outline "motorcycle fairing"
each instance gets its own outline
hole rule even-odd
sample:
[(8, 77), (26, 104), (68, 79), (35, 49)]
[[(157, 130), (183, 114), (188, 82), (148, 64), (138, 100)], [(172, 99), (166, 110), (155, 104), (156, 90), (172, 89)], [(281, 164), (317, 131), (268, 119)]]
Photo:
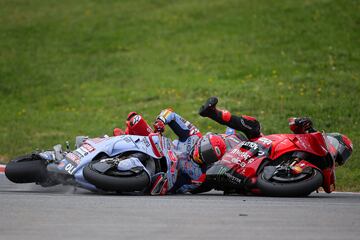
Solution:
[[(75, 179), (81, 186), (90, 190), (94, 190), (97, 188), (86, 181), (83, 176), (83, 168), (90, 162), (99, 154), (104, 153), (110, 157), (113, 157), (125, 152), (133, 151), (142, 152), (156, 159), (161, 158), (155, 154), (148, 137), (132, 135), (121, 135), (123, 136), (88, 139), (78, 148), (71, 152), (65, 155), (65, 158), (56, 164), (51, 164), (48, 169), (57, 169), (57, 172), (62, 172), (66, 174), (74, 175)], [(155, 141), (159, 141), (158, 136)], [(57, 166), (55, 168), (51, 165)]]
[[(326, 161), (330, 161), (329, 166), (324, 169), (321, 169), (324, 179), (322, 188), (328, 193), (332, 192), (335, 188), (335, 171), (334, 158), (336, 155), (336, 151), (333, 145), (329, 143), (325, 133), (317, 132), (316, 133), (304, 134), (290, 134), (270, 135), (265, 137), (272, 141), (272, 148), (270, 156), (270, 159), (274, 160), (283, 155), (289, 152), (297, 151), (301, 151), (309, 153), (320, 157), (325, 158)], [(320, 169), (319, 167), (308, 163), (309, 166)]]
[[(329, 156), (328, 145), (322, 133), (316, 132), (318, 133), (304, 134), (281, 134), (264, 136), (252, 142), (244, 141), (226, 153), (220, 161), (214, 164), (214, 166), (207, 173), (219, 175), (223, 173), (220, 170), (218, 174), (216, 169), (222, 170), (221, 169), (226, 168), (228, 173), (233, 172), (248, 179), (255, 177), (260, 166), (264, 161), (266, 159), (270, 160), (275, 160), (285, 154), (297, 151), (307, 152), (316, 156), (325, 157)], [(330, 171), (325, 171), (324, 178), (324, 188), (326, 192), (330, 191), (329, 185), (334, 184), (334, 176), (333, 172), (329, 170)], [(310, 167), (319, 169), (319, 167), (314, 165), (309, 162), (303, 160), (301, 162), (301, 166), (306, 167)]]
[(270, 145), (263, 144), (268, 141), (261, 139), (263, 140), (258, 141), (261, 143), (255, 142), (243, 141), (238, 144), (224, 155), (220, 162), (224, 165), (231, 169), (234, 169), (237, 173), (242, 175), (248, 177), (254, 176), (256, 173), (258, 168), (262, 162), (264, 158), (268, 156), (270, 149)]
[(256, 172), (260, 165), (268, 154), (269, 148), (258, 143), (246, 141), (242, 141), (237, 145), (225, 154), (220, 161), (216, 162), (211, 168), (207, 170), (206, 174), (209, 175), (209, 180), (213, 182), (216, 186), (216, 188), (221, 189), (231, 188), (231, 186), (235, 188), (242, 188), (246, 183), (245, 179), (256, 175)]
[[(302, 151), (307, 152), (311, 154), (323, 157), (328, 154), (327, 146), (323, 136), (319, 131), (315, 133), (303, 134), (281, 134), (267, 135), (265, 138), (271, 141), (271, 153), (269, 157), (271, 159), (276, 159), (285, 154), (289, 152), (298, 151)], [(255, 141), (258, 142), (261, 138)]]
[(322, 169), (323, 177), (324, 177), (323, 186), (322, 186), (324, 190), (326, 193), (330, 193), (335, 190), (335, 182), (336, 178), (334, 168), (328, 168), (323, 170)]

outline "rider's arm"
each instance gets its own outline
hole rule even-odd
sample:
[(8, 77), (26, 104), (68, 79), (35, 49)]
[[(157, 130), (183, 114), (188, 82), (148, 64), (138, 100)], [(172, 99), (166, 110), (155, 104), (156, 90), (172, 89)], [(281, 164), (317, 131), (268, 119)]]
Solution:
[(176, 113), (170, 108), (168, 108), (161, 111), (161, 113), (157, 116), (157, 120), (161, 120), (164, 124), (168, 125), (179, 138), (179, 141), (182, 142), (184, 141), (191, 136), (199, 133), (199, 131), (193, 124), (186, 120)]

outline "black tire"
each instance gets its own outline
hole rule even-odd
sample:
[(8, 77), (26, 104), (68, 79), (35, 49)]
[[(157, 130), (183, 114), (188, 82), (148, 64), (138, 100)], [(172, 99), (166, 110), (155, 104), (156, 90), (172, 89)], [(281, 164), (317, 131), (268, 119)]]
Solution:
[(99, 189), (106, 191), (125, 192), (132, 192), (145, 191), (150, 183), (150, 179), (148, 175), (145, 171), (142, 171), (138, 174), (134, 174), (127, 176), (118, 176), (108, 175), (99, 172), (95, 170), (92, 166), (97, 161), (89, 163), (84, 169), (83, 172), (84, 177), (87, 181), (95, 186)]
[(26, 155), (17, 158), (11, 161), (6, 165), (5, 170), (5, 174), (7, 178), (11, 181), (15, 183), (35, 183), (33, 182), (39, 183), (44, 182), (48, 179), (48, 174), (46, 168), (46, 164), (45, 160), (38, 158), (34, 155)]
[(306, 178), (301, 181), (295, 182), (278, 182), (271, 179), (269, 180), (265, 179), (264, 174), (264, 170), (260, 173), (257, 179), (257, 186), (260, 190), (263, 195), (275, 197), (296, 197), (307, 196), (314, 191), (318, 189), (322, 185), (323, 181), (323, 176), (319, 170), (313, 168), (311, 174)]

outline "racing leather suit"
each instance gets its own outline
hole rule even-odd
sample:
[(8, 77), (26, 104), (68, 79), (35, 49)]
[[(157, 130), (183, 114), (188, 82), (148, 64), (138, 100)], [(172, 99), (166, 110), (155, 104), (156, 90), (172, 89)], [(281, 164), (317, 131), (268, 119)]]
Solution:
[[(205, 182), (206, 170), (213, 165), (211, 164), (199, 164), (192, 160), (192, 152), (196, 143), (202, 136), (198, 128), (188, 121), (183, 118), (172, 110), (169, 108), (164, 110), (158, 115), (157, 120), (161, 120), (165, 124), (169, 126), (178, 137), (178, 140), (174, 140), (173, 143), (177, 152), (178, 162), (179, 176), (174, 186), (173, 192), (182, 193), (197, 189), (201, 184)], [(235, 146), (240, 143), (240, 139), (235, 134), (217, 134), (225, 140), (226, 146), (227, 149), (231, 149)]]
[[(261, 132), (261, 126), (257, 119), (253, 117), (245, 115), (239, 116), (233, 115), (228, 111), (215, 108), (218, 102), (217, 97), (211, 97), (200, 107), (199, 112), (200, 116), (209, 118), (223, 125), (225, 125), (232, 129), (243, 132), (250, 141), (255, 140), (263, 135)], [(300, 117), (298, 118), (289, 118), (289, 124), (290, 130), (297, 134), (300, 134), (312, 132), (316, 132), (317, 130), (313, 128), (313, 125), (311, 119), (306, 117)]]
[(190, 156), (194, 146), (199, 139), (200, 139), (202, 135), (196, 126), (191, 123), (183, 118), (172, 110), (169, 108), (164, 110), (157, 116), (157, 120), (161, 120), (165, 124), (169, 126), (176, 135), (177, 135), (178, 139), (173, 141), (175, 151), (178, 158), (178, 176), (175, 183), (173, 188), (168, 190), (174, 193), (183, 193), (188, 192), (197, 188), (205, 179), (205, 173), (208, 166), (204, 165), (200, 166), (192, 160)]

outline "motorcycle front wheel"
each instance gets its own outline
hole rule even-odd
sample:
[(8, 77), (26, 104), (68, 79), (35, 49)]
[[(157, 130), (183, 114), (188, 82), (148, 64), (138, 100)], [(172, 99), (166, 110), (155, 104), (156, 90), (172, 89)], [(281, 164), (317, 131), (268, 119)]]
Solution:
[[(127, 171), (121, 172), (117, 170), (115, 166), (105, 171), (99, 171), (99, 166), (98, 168), (99, 161), (93, 161), (86, 166), (83, 171), (84, 178), (90, 183), (102, 190), (120, 193), (127, 192), (141, 192), (146, 191), (150, 184), (150, 178), (145, 170), (135, 171)], [(155, 164), (151, 158), (149, 158), (146, 163), (145, 167), (148, 169), (151, 168), (155, 168)]]
[(266, 177), (264, 171), (260, 172), (260, 173), (257, 179), (257, 186), (260, 190), (262, 194), (266, 196), (281, 197), (298, 197), (307, 196), (314, 191), (321, 187), (323, 182), (323, 177), (320, 171), (311, 167), (311, 172), (307, 174), (291, 175), (275, 175), (270, 178)]

